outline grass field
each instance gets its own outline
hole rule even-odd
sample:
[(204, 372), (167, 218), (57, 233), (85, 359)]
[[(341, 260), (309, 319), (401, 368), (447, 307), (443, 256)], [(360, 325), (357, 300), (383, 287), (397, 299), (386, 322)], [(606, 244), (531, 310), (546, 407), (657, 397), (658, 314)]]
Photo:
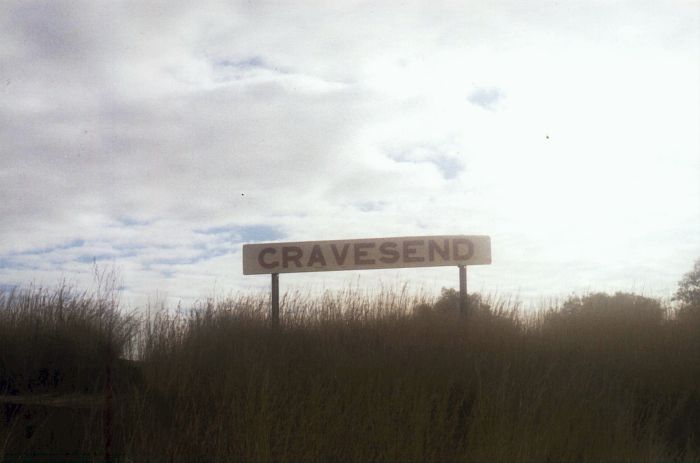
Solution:
[(267, 325), (268, 300), (263, 296), (242, 296), (220, 301), (206, 301), (191, 309), (174, 312), (155, 309), (127, 314), (120, 310), (113, 292), (80, 293), (67, 289), (32, 289), (0, 293), (0, 422), (0, 461), (350, 461), (700, 461), (700, 324), (697, 317), (677, 317), (656, 300), (628, 294), (583, 296), (533, 314), (522, 314), (515, 305), (471, 297), (468, 317), (456, 316), (457, 294), (446, 290), (441, 297), (413, 296), (399, 289), (370, 295), (351, 290), (314, 297), (293, 294), (283, 297), (282, 326), (274, 330)]

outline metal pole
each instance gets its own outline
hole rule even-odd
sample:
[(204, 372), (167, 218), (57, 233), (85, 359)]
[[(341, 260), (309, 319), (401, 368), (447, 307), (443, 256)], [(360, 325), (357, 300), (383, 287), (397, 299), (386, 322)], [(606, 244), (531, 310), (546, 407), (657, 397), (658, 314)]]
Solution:
[(112, 457), (113, 419), (114, 418), (113, 401), (112, 368), (112, 357), (113, 357), (111, 341), (112, 343), (111, 332), (108, 341), (106, 367), (106, 379), (104, 392), (105, 394), (105, 400), (103, 414), (103, 428), (104, 450), (104, 459), (105, 463), (112, 463)]
[(467, 315), (468, 307), (467, 294), (466, 265), (459, 265), (459, 271), (460, 293), (460, 298), (459, 303), (460, 314), (463, 318)]
[(271, 323), (273, 327), (279, 326), (279, 273), (272, 273), (271, 288)]

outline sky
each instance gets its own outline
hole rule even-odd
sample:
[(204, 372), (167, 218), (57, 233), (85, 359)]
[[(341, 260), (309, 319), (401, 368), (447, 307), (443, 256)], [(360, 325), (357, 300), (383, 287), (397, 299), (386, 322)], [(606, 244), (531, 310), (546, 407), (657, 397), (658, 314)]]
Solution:
[[(159, 299), (169, 305), (269, 288), (269, 276), (242, 276), (241, 247), (243, 243), (431, 235), (482, 234), (492, 237), (492, 265), (468, 267), (468, 290), (529, 302), (595, 291), (624, 291), (669, 298), (700, 254), (700, 2), (687, 0), (591, 1), (242, 1), (238, 2), (114, 1), (2, 1), (0, 25), (0, 288), (67, 283), (83, 288), (93, 283), (95, 266), (118, 271), (123, 302), (135, 308)], [(281, 290), (396, 287), (403, 284), (430, 291), (457, 286), (457, 268), (434, 268), (286, 274), (280, 278)]]

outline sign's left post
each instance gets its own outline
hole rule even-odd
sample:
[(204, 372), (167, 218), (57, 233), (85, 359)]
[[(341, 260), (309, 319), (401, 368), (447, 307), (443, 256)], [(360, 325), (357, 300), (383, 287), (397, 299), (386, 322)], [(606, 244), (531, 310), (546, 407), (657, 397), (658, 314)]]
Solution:
[(271, 325), (275, 327), (279, 326), (279, 273), (271, 273), (271, 311), (270, 315)]

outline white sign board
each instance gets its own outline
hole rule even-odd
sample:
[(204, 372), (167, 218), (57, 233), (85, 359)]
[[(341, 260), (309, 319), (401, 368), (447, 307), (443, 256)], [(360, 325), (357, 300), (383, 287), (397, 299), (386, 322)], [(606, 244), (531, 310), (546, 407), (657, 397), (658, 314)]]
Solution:
[(261, 274), (353, 270), (491, 264), (490, 236), (480, 235), (472, 236), (456, 235), (454, 236), (438, 236), (404, 237), (300, 242), (247, 244), (243, 246), (243, 275)]

